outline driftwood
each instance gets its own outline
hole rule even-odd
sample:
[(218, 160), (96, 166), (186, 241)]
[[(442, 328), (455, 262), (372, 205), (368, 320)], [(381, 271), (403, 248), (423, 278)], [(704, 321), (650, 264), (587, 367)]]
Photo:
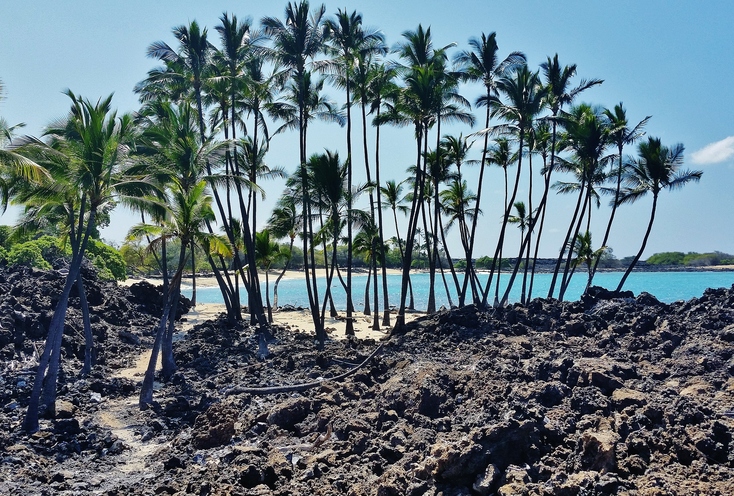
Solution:
[(384, 343), (382, 343), (362, 362), (351, 369), (343, 373), (333, 377), (327, 378), (321, 378), (312, 382), (290, 385), (266, 387), (255, 387), (237, 386), (230, 389), (225, 392), (225, 396), (244, 393), (255, 395), (264, 395), (294, 392), (300, 392), (320, 386), (328, 382), (336, 382), (348, 377), (355, 373), (365, 365), (382, 350)]

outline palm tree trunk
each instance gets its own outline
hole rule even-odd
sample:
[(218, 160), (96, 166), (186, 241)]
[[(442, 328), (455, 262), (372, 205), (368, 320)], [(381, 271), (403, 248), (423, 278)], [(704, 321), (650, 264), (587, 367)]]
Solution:
[[(459, 300), (459, 306), (463, 306), (465, 300), (468, 282), (475, 270), (473, 263), (473, 253), (479, 210), (480, 212), (481, 198), (483, 189), (484, 177), (484, 171), (486, 162), (489, 134), (488, 132), (484, 137), (484, 141), (477, 188), (476, 203), (476, 212), (472, 221), (471, 232), (469, 239), (470, 242), (467, 254), (467, 266), (463, 285)], [(491, 92), (488, 88), (487, 93), (487, 108), (485, 120), (485, 129), (489, 129), (490, 119), (490, 110)], [(472, 296), (475, 304), (479, 304), (479, 293), (474, 286), (472, 281)], [(486, 296), (482, 303), (486, 306)]]
[[(600, 248), (606, 247), (618, 205), (618, 200), (620, 195), (622, 174), (623, 169), (622, 154), (623, 148), (621, 144), (618, 148), (619, 161), (614, 201), (612, 204), (612, 209), (603, 240)], [(590, 287), (596, 272), (599, 262), (604, 252), (602, 249), (595, 258), (593, 265), (590, 269), (590, 279), (587, 287)]]
[[(376, 183), (378, 223), (380, 260), (382, 269), (383, 311), (383, 315), (382, 326), (387, 327), (391, 326), (390, 319), (389, 299), (388, 290), (387, 273), (383, 224), (380, 171), (380, 126), (377, 124), (375, 134), (375, 169)], [(367, 130), (366, 107), (363, 99), (362, 106), (363, 138), (365, 154), (365, 163), (368, 164), (367, 141)], [(379, 120), (380, 109), (378, 105), (377, 114)]]
[(585, 185), (585, 177), (581, 182), (579, 194), (573, 216), (560, 251), (557, 259), (547, 297), (552, 299), (555, 288), (555, 286), (560, 269), (560, 267), (564, 259), (564, 255), (569, 247), (569, 243), (572, 237), (576, 223), (577, 217), (581, 208), (581, 204), (583, 200), (583, 196)]
[[(347, 197), (347, 282), (346, 300), (347, 302), (346, 317), (346, 323), (345, 336), (355, 336), (353, 319), (352, 286), (353, 243), (352, 228), (352, 197), (351, 192), (353, 181), (352, 158), (351, 129), (351, 111), (350, 90), (349, 69), (346, 72), (346, 87), (347, 135), (347, 167), (348, 183), (350, 191)], [(338, 237), (335, 237), (334, 242), (336, 247)], [(333, 262), (336, 263), (336, 257)], [(369, 174), (369, 167), (367, 169)]]
[(278, 309), (278, 286), (280, 281), (285, 274), (289, 267), (292, 259), (292, 253), (295, 237), (291, 237), (290, 240), (289, 252), (289, 256), (283, 269), (276, 280), (274, 284), (273, 301), (273, 308)]
[(423, 196), (425, 176), (424, 164), (421, 161), (421, 147), (423, 136), (423, 122), (416, 124), (416, 136), (417, 152), (416, 169), (418, 173), (414, 186), (412, 206), (406, 236), (406, 244), (402, 267), (401, 290), (400, 302), (394, 330), (400, 330), (405, 324), (405, 313), (412, 258), (412, 253), (417, 225), (418, 225), (418, 208), (423, 202)]
[(266, 295), (265, 293), (266, 298), (266, 302), (268, 318), (268, 322), (271, 323), (273, 322), (272, 309), (269, 296), (269, 278), (268, 274), (269, 270), (269, 267), (265, 269)]
[(197, 295), (196, 286), (196, 276), (195, 253), (195, 245), (193, 239), (191, 242), (191, 255), (192, 277), (192, 292), (191, 303), (194, 308), (196, 305), (196, 293)]
[(533, 258), (533, 264), (531, 272), (530, 282), (528, 292), (528, 298), (532, 300), (536, 263), (538, 258), (540, 242), (542, 235), (546, 210), (546, 203), (550, 188), (550, 182), (551, 170), (547, 170), (544, 180), (544, 189), (542, 198), (538, 207), (538, 211), (534, 217), (533, 226), (540, 215), (540, 222), (536, 238), (535, 247)]
[(628, 268), (625, 272), (616, 289), (617, 292), (621, 291), (628, 277), (643, 254), (647, 244), (655, 218), (656, 209), (658, 197), (658, 193), (653, 190), (653, 201), (650, 219), (641, 247)]
[(91, 372), (93, 343), (93, 338), (89, 311), (89, 307), (81, 274), (80, 275), (77, 280), (77, 289), (79, 294), (81, 311), (82, 313), (85, 343), (85, 355), (83, 367), (81, 371), (81, 376), (86, 376)]
[(559, 300), (563, 300), (568, 284), (568, 276), (571, 268), (571, 264), (573, 256), (573, 243), (580, 232), (582, 222), (588, 206), (588, 199), (590, 196), (590, 191), (587, 185), (586, 197), (573, 234), (568, 243), (568, 254), (566, 255), (566, 259), (564, 271), (561, 284), (561, 288), (559, 292)]

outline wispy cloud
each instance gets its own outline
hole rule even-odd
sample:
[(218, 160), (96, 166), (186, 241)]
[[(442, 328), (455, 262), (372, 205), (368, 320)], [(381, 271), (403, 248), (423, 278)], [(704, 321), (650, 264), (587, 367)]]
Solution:
[(701, 165), (706, 164), (712, 164), (724, 162), (728, 159), (734, 157), (734, 136), (731, 136), (719, 141), (707, 145), (691, 154), (691, 156), (693, 163)]

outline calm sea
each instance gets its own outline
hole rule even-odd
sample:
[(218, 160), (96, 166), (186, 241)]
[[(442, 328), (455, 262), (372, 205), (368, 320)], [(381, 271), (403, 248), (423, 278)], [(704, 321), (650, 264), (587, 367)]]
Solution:
[[(633, 291), (636, 296), (643, 291), (653, 294), (661, 301), (669, 303), (701, 296), (706, 288), (732, 287), (734, 283), (734, 271), (712, 271), (710, 272), (633, 272), (627, 280), (624, 289)], [(303, 278), (281, 280), (278, 289), (278, 306), (287, 305), (308, 307), (308, 299)], [(416, 310), (426, 309), (429, 289), (429, 275), (425, 273), (411, 274)], [(365, 287), (367, 275), (353, 275), (353, 300), (358, 311), (363, 308)], [(594, 285), (615, 289), (622, 276), (622, 272), (601, 272), (595, 276)], [(577, 273), (572, 280), (565, 298), (571, 300), (579, 299), (586, 282), (586, 273)], [(218, 288), (197, 288), (197, 301), (203, 303), (222, 303), (221, 296)], [(546, 297), (552, 274), (536, 274), (533, 291), (533, 297)], [(392, 275), (388, 277), (389, 301), (390, 305), (398, 305), (401, 279), (399, 275)], [(441, 276), (437, 273), (436, 286), (436, 301), (437, 307), (444, 305), (448, 307), (450, 303)], [(345, 294), (340, 283), (336, 280), (332, 288), (335, 304), (340, 310), (345, 308)], [(515, 302), (520, 299), (522, 280), (519, 274), (509, 298)], [(446, 278), (453, 304), (457, 303), (455, 284), (448, 272)], [(323, 299), (325, 280), (320, 280), (319, 296)], [(508, 277), (502, 273), (501, 282), (501, 295)], [(185, 295), (191, 296), (191, 288), (182, 290)], [(486, 281), (487, 275), (479, 275), (482, 282)], [(273, 285), (271, 280), (270, 293), (272, 303)], [(262, 290), (265, 291), (264, 278), (261, 278)], [(493, 301), (492, 291), (489, 302)], [(380, 281), (380, 298), (382, 293)], [(458, 281), (462, 283), (462, 275)]]

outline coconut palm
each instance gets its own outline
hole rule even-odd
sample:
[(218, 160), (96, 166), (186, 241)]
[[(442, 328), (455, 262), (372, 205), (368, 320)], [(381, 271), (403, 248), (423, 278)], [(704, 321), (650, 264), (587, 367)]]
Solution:
[(5, 213), (13, 191), (14, 187), (21, 183), (31, 182), (36, 183), (49, 178), (47, 171), (32, 160), (23, 154), (22, 150), (13, 145), (14, 133), (26, 125), (22, 123), (10, 126), (4, 118), (0, 117), (0, 207)]
[[(503, 207), (506, 212), (510, 207), (508, 201), (509, 187), (508, 170), (511, 165), (517, 161), (518, 153), (513, 153), (510, 148), (510, 140), (506, 137), (500, 137), (495, 140), (495, 144), (488, 150), (484, 151), (486, 163), (491, 164), (495, 164), (503, 169), (504, 185), (504, 200)], [(501, 276), (503, 252), (504, 248), (504, 244), (499, 248), (497, 271), (495, 283), (495, 306), (499, 304), (499, 292)]]
[[(496, 32), (488, 34), (482, 33), (480, 38), (470, 38), (469, 43), (471, 50), (461, 51), (454, 59), (458, 67), (458, 72), (464, 80), (483, 82), (485, 93), (477, 99), (476, 106), (486, 108), (484, 128), (489, 130), (492, 107), (497, 101), (497, 81), (505, 76), (513, 68), (526, 62), (525, 55), (520, 52), (512, 52), (504, 59), (500, 61), (498, 55), (498, 46), (496, 40)], [(469, 279), (473, 281), (476, 276), (473, 266), (470, 262), (473, 256), (474, 245), (477, 223), (476, 215), (472, 222), (470, 237), (470, 247), (466, 272), (462, 290), (460, 294), (460, 307), (463, 303)], [(487, 163), (487, 156), (489, 133), (485, 133), (477, 190), (477, 209), (481, 208), (481, 202), (484, 180), (484, 168)], [(479, 292), (472, 287), (473, 302), (479, 303)]]
[(292, 80), (291, 94), (294, 100), (296, 112), (293, 117), (291, 126), (299, 130), (299, 166), (300, 170), (303, 217), (303, 240), (304, 270), (312, 317), (315, 328), (320, 333), (321, 322), (318, 306), (318, 292), (315, 275), (310, 269), (315, 266), (312, 242), (309, 251), (309, 233), (313, 233), (311, 222), (309, 190), (306, 171), (307, 155), (306, 144), (307, 116), (307, 82), (310, 87), (310, 72), (307, 77), (307, 62), (323, 51), (324, 43), (323, 17), (325, 12), (325, 5), (318, 6), (311, 14), (309, 3), (303, 0), (299, 3), (289, 2), (285, 10), (285, 22), (273, 17), (264, 17), (261, 22), (266, 34), (271, 37), (274, 47), (270, 54), (270, 58), (283, 67)]
[[(352, 99), (353, 74), (358, 60), (362, 60), (370, 53), (385, 53), (384, 38), (381, 33), (369, 30), (365, 31), (362, 26), (362, 16), (354, 11), (350, 14), (339, 9), (334, 19), (325, 20), (325, 32), (330, 54), (337, 56), (333, 61), (323, 61), (323, 68), (335, 76), (332, 80), (345, 89), (346, 97), (345, 110), (346, 110), (347, 180), (348, 185), (353, 184), (352, 149), (352, 139), (351, 135), (352, 123), (351, 115)], [(354, 329), (352, 315), (352, 299), (351, 288), (353, 247), (352, 228), (353, 224), (351, 216), (352, 208), (350, 195), (348, 199), (347, 212), (347, 310), (346, 335), (354, 335)], [(370, 202), (370, 210), (373, 216), (375, 210), (374, 199), (370, 190), (369, 196)], [(371, 182), (369, 167), (366, 164), (367, 181)]]
[(575, 176), (577, 182), (557, 182), (554, 186), (562, 193), (578, 191), (579, 195), (576, 207), (574, 211), (565, 242), (569, 247), (558, 299), (563, 299), (568, 283), (568, 278), (571, 269), (573, 241), (581, 231), (582, 223), (586, 215), (586, 230), (590, 229), (593, 202), (599, 207), (598, 187), (608, 179), (606, 167), (614, 157), (605, 153), (610, 143), (608, 121), (604, 118), (602, 109), (585, 104), (573, 106), (568, 114), (562, 115), (561, 122), (566, 131), (559, 146), (572, 152), (572, 156), (570, 161), (560, 161), (557, 167), (563, 171), (570, 172)]
[(217, 253), (223, 256), (232, 256), (232, 251), (227, 238), (208, 232), (207, 225), (215, 221), (215, 216), (212, 207), (212, 198), (208, 191), (208, 183), (202, 180), (187, 188), (179, 181), (174, 179), (170, 186), (165, 204), (168, 214), (164, 223), (155, 225), (140, 224), (131, 228), (128, 238), (137, 238), (143, 235), (154, 236), (154, 246), (166, 240), (178, 239), (180, 246), (177, 267), (171, 279), (165, 299), (164, 307), (155, 338), (151, 356), (144, 377), (139, 400), (139, 407), (146, 410), (153, 402), (153, 384), (159, 349), (163, 349), (167, 333), (171, 334), (172, 322), (174, 321), (180, 296), (180, 285), (187, 256), (187, 248), (195, 244), (199, 246), (207, 253)]
[(603, 246), (596, 250), (593, 249), (591, 234), (588, 230), (583, 233), (577, 233), (572, 250), (575, 256), (572, 263), (572, 270), (569, 276), (569, 282), (576, 268), (582, 263), (586, 265), (588, 275), (587, 282), (585, 287), (584, 294), (589, 290), (593, 277), (593, 266), (596, 260), (600, 258), (608, 249), (608, 247)]
[(655, 218), (659, 194), (663, 189), (676, 190), (691, 182), (698, 182), (702, 175), (702, 171), (682, 170), (684, 148), (682, 144), (677, 144), (669, 148), (663, 145), (659, 138), (650, 137), (638, 145), (638, 157), (633, 159), (628, 163), (624, 178), (625, 186), (618, 201), (619, 204), (634, 202), (648, 193), (652, 193), (653, 197), (650, 219), (640, 249), (633, 259), (617, 287), (617, 291), (621, 291), (627, 278), (644, 252)]
[(337, 264), (337, 245), (340, 238), (340, 233), (342, 226), (342, 216), (346, 207), (349, 203), (349, 194), (347, 179), (347, 164), (340, 161), (338, 153), (327, 150), (324, 154), (314, 155), (309, 159), (308, 165), (310, 180), (310, 185), (314, 191), (314, 197), (322, 200), (327, 214), (327, 226), (331, 227), (332, 247), (331, 268), (327, 271), (326, 292), (321, 312), (321, 322), (320, 333), (317, 329), (317, 338), (323, 347), (326, 336), (323, 330), (323, 324), (326, 304), (331, 292), (331, 285)]
[[(498, 90), (505, 98), (495, 110), (494, 114), (503, 120), (508, 122), (506, 129), (516, 135), (518, 139), (518, 150), (524, 150), (526, 136), (531, 130), (535, 118), (543, 108), (546, 91), (540, 84), (538, 72), (531, 72), (526, 65), (515, 68), (512, 76), (500, 79), (497, 83)], [(498, 254), (503, 243), (511, 207), (516, 199), (522, 167), (522, 153), (518, 153), (518, 166), (513, 189), (504, 214), (503, 221), (493, 263), (493, 269), (498, 260)], [(503, 297), (499, 303), (504, 304), (507, 300), (520, 264), (519, 258), (512, 273)], [(487, 304), (487, 296), (492, 273), (491, 271), (483, 295), (483, 305)], [(529, 242), (529, 236), (527, 236), (523, 243)], [(528, 232), (533, 232), (531, 226)]]
[(269, 231), (266, 229), (256, 234), (255, 238), (256, 252), (256, 257), (260, 266), (265, 270), (266, 296), (266, 305), (268, 313), (268, 320), (272, 323), (272, 307), (270, 303), (269, 290), (269, 271), (272, 265), (288, 256), (275, 241), (271, 240)]
[(404, 74), (405, 86), (394, 106), (380, 118), (380, 123), (388, 122), (400, 125), (414, 124), (416, 140), (416, 162), (415, 169), (418, 173), (413, 187), (412, 206), (410, 213), (406, 235), (406, 248), (404, 254), (400, 301), (395, 328), (402, 328), (405, 322), (405, 312), (412, 256), (419, 219), (423, 214), (425, 188), (427, 171), (425, 163), (422, 159), (428, 151), (428, 130), (435, 123), (440, 112), (444, 110), (442, 93), (437, 90), (445, 79), (446, 71), (446, 47), (434, 50), (430, 29), (424, 30), (420, 24), (416, 31), (407, 31), (403, 33), (404, 41), (398, 44), (394, 51), (405, 61), (406, 65), (400, 66), (399, 71)]
[[(544, 193), (538, 208), (543, 214), (546, 207), (550, 184), (550, 177), (555, 169), (557, 133), (557, 118), (564, 105), (570, 105), (580, 93), (604, 82), (599, 79), (581, 80), (575, 88), (570, 87), (571, 81), (577, 72), (577, 65), (561, 66), (557, 53), (553, 58), (549, 57), (541, 65), (547, 90), (547, 103), (551, 110), (552, 134), (550, 165), (547, 167)], [(548, 297), (553, 295), (557, 278), (568, 242), (571, 238), (567, 237), (562, 246), (553, 274), (549, 290)], [(546, 217), (541, 214), (542, 219)]]
[[(548, 159), (551, 153), (550, 149), (552, 136), (551, 131), (550, 121), (541, 119), (533, 129), (534, 146), (531, 151), (540, 155), (542, 159), (543, 163), (541, 170), (544, 180), (544, 196), (550, 188), (550, 170), (548, 166)], [(536, 262), (538, 258), (541, 237), (542, 237), (545, 216), (546, 210), (544, 201), (542, 207), (538, 207), (538, 218), (533, 222), (538, 225), (534, 253), (532, 260), (532, 264), (529, 288), (528, 289), (528, 300), (532, 300)]]
[[(604, 114), (608, 120), (610, 128), (609, 135), (610, 139), (617, 147), (617, 152), (618, 164), (616, 172), (616, 186), (613, 193), (614, 197), (611, 203), (612, 209), (601, 246), (606, 246), (615, 216), (621, 191), (622, 178), (624, 170), (623, 163), (623, 150), (625, 145), (633, 144), (638, 139), (644, 135), (644, 127), (651, 118), (651, 115), (645, 118), (632, 128), (629, 128), (625, 109), (622, 103), (618, 103), (613, 110), (605, 109)], [(592, 280), (602, 256), (599, 256), (595, 261), (591, 270), (591, 278)]]
[(72, 256), (64, 286), (52, 318), (43, 352), (40, 358), (23, 428), (30, 433), (38, 430), (39, 409), (43, 407), (48, 415), (53, 415), (56, 395), (56, 384), (60, 362), (63, 330), (70, 292), (80, 275), (82, 262), (89, 238), (95, 228), (97, 215), (102, 207), (114, 199), (124, 202), (126, 195), (141, 194), (147, 183), (126, 175), (127, 164), (128, 142), (132, 134), (132, 118), (128, 115), (118, 116), (111, 108), (111, 96), (93, 103), (67, 90), (66, 94), (71, 100), (71, 110), (66, 118), (53, 124), (46, 129), (45, 134), (48, 138), (48, 145), (36, 143), (35, 149), (39, 155), (48, 157), (44, 163), (58, 173), (69, 186), (76, 189), (81, 199), (75, 212), (70, 237)]
[(375, 183), (377, 207), (377, 220), (380, 242), (380, 259), (382, 270), (383, 307), (383, 315), (382, 326), (390, 326), (390, 312), (388, 292), (384, 228), (382, 213), (382, 189), (380, 159), (380, 115), (384, 102), (395, 99), (399, 93), (398, 86), (393, 82), (396, 75), (395, 70), (388, 68), (383, 64), (371, 63), (368, 57), (366, 60), (360, 59), (357, 74), (357, 82), (362, 113), (363, 135), (363, 144), (366, 168), (369, 169), (367, 138), (367, 115), (366, 110), (368, 102), (370, 106), (370, 112), (375, 114)]
[[(532, 222), (532, 214), (528, 212), (525, 203), (521, 201), (518, 201), (513, 204), (516, 213), (508, 218), (508, 222), (511, 224), (516, 224), (521, 233), (520, 240), (521, 251), (518, 255), (518, 259), (525, 257), (525, 268), (527, 269), (528, 266), (530, 261), (530, 243), (524, 243), (526, 230), (528, 230)], [(524, 273), (521, 295), (521, 303), (526, 304), (526, 298), (527, 270)], [(522, 247), (528, 246), (523, 254)]]
[[(382, 208), (389, 207), (393, 213), (393, 216), (398, 247), (401, 259), (401, 264), (405, 266), (405, 251), (404, 242), (400, 236), (398, 220), (397, 215), (398, 210), (406, 216), (410, 211), (409, 207), (403, 204), (406, 200), (406, 195), (403, 195), (403, 189), (402, 182), (398, 183), (393, 180), (388, 180), (381, 189), (381, 193), (385, 198)], [(409, 279), (409, 309), (414, 309), (414, 298), (412, 290), (412, 286)]]
[[(188, 26), (184, 25), (173, 28), (173, 33), (179, 44), (177, 51), (162, 41), (154, 42), (148, 49), (148, 56), (164, 62), (165, 68), (150, 71), (147, 78), (136, 86), (136, 90), (144, 101), (156, 98), (162, 94), (173, 94), (183, 98), (193, 99), (196, 105), (200, 138), (203, 143), (206, 139), (206, 130), (204, 106), (204, 98), (205, 80), (209, 74), (214, 47), (208, 40), (207, 28), (201, 28), (196, 21), (192, 21)], [(256, 266), (254, 258), (250, 258), (248, 265), (248, 277), (245, 281), (248, 292), (248, 300), (251, 319), (265, 326), (267, 322), (262, 303)], [(218, 276), (220, 269), (217, 265), (209, 262), (215, 274), (224, 298), (234, 299), (237, 292), (226, 272), (223, 277)], [(230, 242), (234, 245), (234, 236), (222, 201), (216, 188), (212, 192), (219, 215)], [(254, 257), (254, 242), (248, 219), (243, 217), (243, 236), (248, 257)], [(230, 318), (240, 319), (239, 302), (236, 307), (232, 307)], [(206, 163), (207, 174), (212, 175), (211, 165)], [(158, 89), (167, 86), (171, 87), (171, 91)], [(221, 257), (220, 264), (226, 266)], [(214, 232), (209, 225), (208, 230)]]
[[(315, 119), (338, 123), (344, 126), (344, 116), (336, 107), (334, 103), (323, 94), (324, 79), (313, 82), (311, 72), (306, 71), (300, 81), (292, 80), (281, 100), (269, 105), (270, 114), (285, 122), (274, 132), (277, 134), (287, 129), (299, 129), (303, 149), (305, 150), (308, 125)], [(302, 216), (304, 220), (303, 229), (304, 270), (307, 278), (307, 289), (312, 316), (316, 328), (323, 325), (320, 317), (318, 292), (315, 271), (308, 269), (315, 266), (315, 258), (313, 236), (314, 232), (309, 180), (305, 161), (294, 176), (301, 180), (300, 191), (303, 196), (301, 200)]]
[(301, 231), (300, 226), (301, 220), (297, 213), (295, 194), (292, 190), (286, 190), (281, 196), (271, 214), (268, 224), (268, 229), (276, 239), (287, 237), (289, 238), (289, 246), (284, 267), (274, 283), (273, 304), (274, 308), (278, 309), (278, 284), (288, 269), (292, 260), (293, 248), (297, 232)]

